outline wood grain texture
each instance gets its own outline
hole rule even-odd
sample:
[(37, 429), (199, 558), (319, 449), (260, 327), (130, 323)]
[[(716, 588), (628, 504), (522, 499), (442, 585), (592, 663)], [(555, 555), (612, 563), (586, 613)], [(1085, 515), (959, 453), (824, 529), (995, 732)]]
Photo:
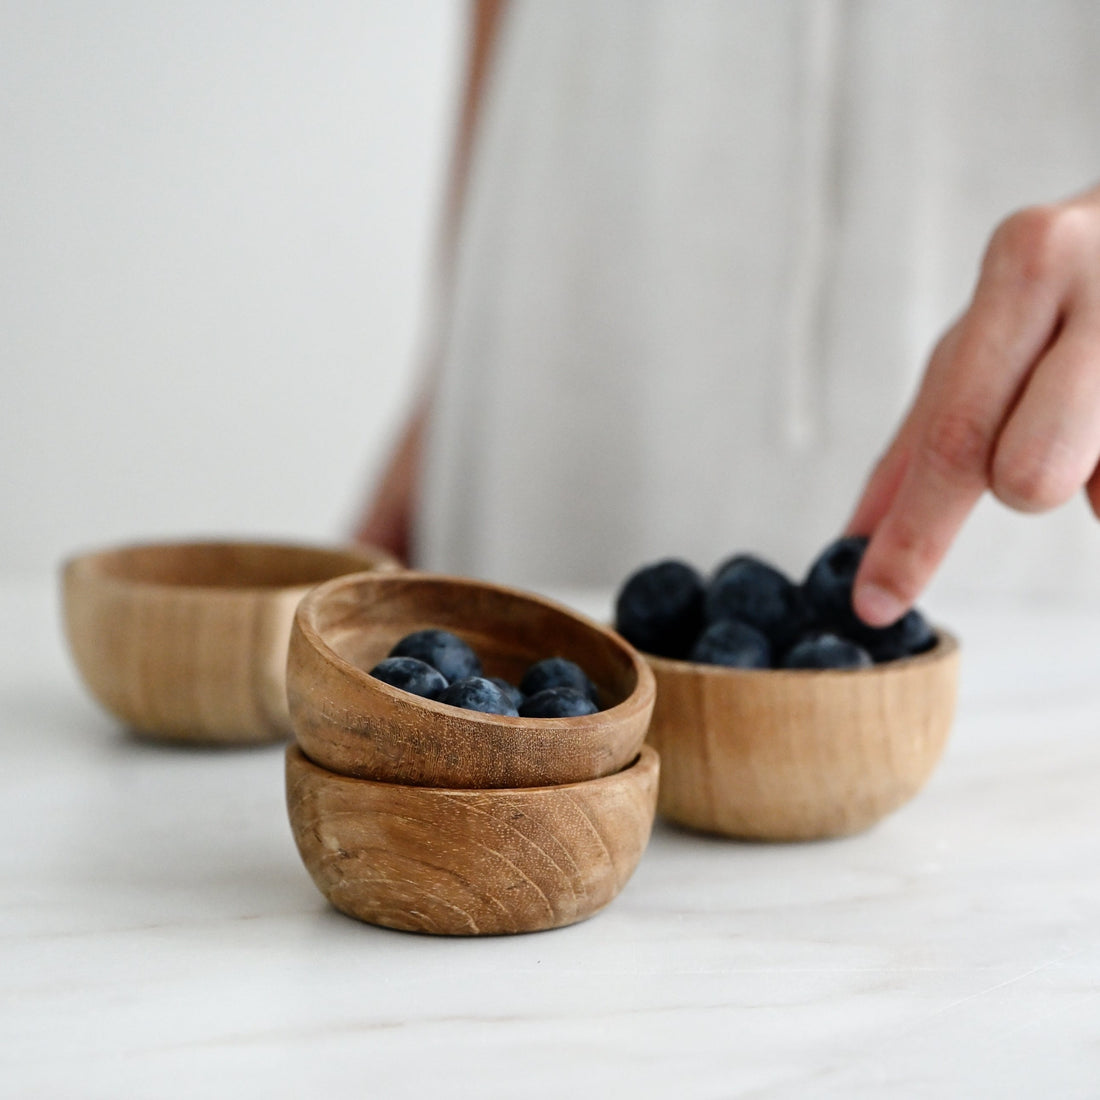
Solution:
[(340, 549), (260, 543), (205, 542), (130, 546), (76, 557), (65, 564), (62, 578), (65, 624), (71, 652), (87, 687), (104, 708), (137, 731), (163, 739), (244, 744), (284, 738), (291, 732), (285, 689), (286, 654), (293, 613), (302, 596), (316, 583), (347, 571), (396, 568), (396, 563), (381, 551), (358, 547)]
[(670, 820), (695, 829), (737, 837), (771, 840), (813, 839), (862, 831), (912, 797), (925, 783), (942, 753), (953, 719), (957, 693), (958, 647), (955, 639), (942, 631), (936, 649), (920, 656), (859, 671), (734, 670), (649, 657), (657, 682), (657, 698), (648, 740), (661, 754), (662, 772), (659, 812)]
[[(508, 588), (469, 580), (412, 573), (393, 573), (340, 578), (317, 588), (301, 603), (292, 629), (286, 686), (296, 737), (306, 755), (325, 768), (342, 774), (408, 785), (459, 788), (512, 788), (577, 782), (617, 772), (637, 755), (646, 733), (654, 698), (654, 676), (639, 655), (613, 632), (555, 603)], [(368, 672), (405, 634), (428, 627), (445, 628), (463, 637), (481, 657), (486, 675), (500, 675), (516, 683), (529, 663), (557, 654), (577, 662), (598, 686), (603, 710), (591, 716), (562, 719), (511, 718), (464, 710), (417, 697), (376, 680)]]
[(311, 763), (296, 746), (289, 747), (286, 760), (287, 800), (292, 830), (302, 859), (319, 890), (337, 909), (360, 920), (400, 930), (450, 935), (478, 935), (532, 932), (571, 924), (595, 914), (619, 893), (635, 869), (648, 841), (655, 812), (659, 761), (653, 749), (644, 746), (636, 762), (612, 776), (577, 784), (515, 790), (447, 790), (373, 782), (337, 775)]

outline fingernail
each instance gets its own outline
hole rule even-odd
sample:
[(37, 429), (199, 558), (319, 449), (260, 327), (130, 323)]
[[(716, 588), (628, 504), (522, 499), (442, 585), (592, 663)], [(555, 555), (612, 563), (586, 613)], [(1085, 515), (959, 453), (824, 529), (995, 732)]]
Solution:
[(887, 626), (899, 619), (906, 609), (905, 605), (891, 592), (873, 583), (867, 583), (858, 587), (853, 596), (853, 604), (858, 617), (870, 626), (879, 627)]

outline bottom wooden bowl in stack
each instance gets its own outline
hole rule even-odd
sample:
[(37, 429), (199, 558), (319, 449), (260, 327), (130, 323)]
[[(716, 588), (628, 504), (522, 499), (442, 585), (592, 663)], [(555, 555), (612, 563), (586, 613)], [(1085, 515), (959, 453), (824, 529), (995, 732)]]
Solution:
[[(656, 809), (658, 756), (643, 744), (654, 703), (654, 677), (645, 662), (616, 634), (549, 601), (500, 586), (415, 573), (363, 574), (340, 577), (313, 590), (297, 608), (288, 657), (287, 691), (296, 742), (287, 752), (287, 800), (292, 830), (302, 859), (319, 890), (336, 908), (357, 919), (396, 929), (451, 935), (519, 933), (563, 926), (585, 919), (607, 905), (626, 884), (647, 845)], [(562, 656), (580, 665), (598, 688), (600, 711), (573, 719), (508, 717), (460, 709), (394, 688), (368, 674), (400, 638), (428, 627), (448, 630), (468, 642), (482, 659), (485, 674), (517, 682), (526, 667), (545, 657)]]

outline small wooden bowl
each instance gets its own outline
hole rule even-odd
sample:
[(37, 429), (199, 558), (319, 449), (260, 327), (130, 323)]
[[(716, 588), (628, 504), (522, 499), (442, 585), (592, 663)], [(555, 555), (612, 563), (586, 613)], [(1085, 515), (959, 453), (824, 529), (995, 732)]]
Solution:
[(395, 929), (449, 935), (478, 935), (531, 932), (572, 924), (593, 915), (616, 897), (632, 874), (648, 842), (655, 813), (659, 766), (657, 754), (645, 745), (632, 765), (613, 775), (576, 784), (503, 790), (447, 790), (376, 782), (339, 775), (315, 765), (295, 746), (289, 747), (286, 760), (287, 800), (292, 829), (301, 857), (318, 888), (334, 907), (354, 918)]
[[(642, 658), (614, 632), (546, 599), (503, 587), (470, 580), (410, 573), (344, 576), (317, 587), (300, 605), (292, 628), (286, 686), (297, 741), (307, 756), (322, 767), (344, 775), (415, 786), (458, 788), (515, 788), (579, 782), (618, 772), (636, 757), (643, 742), (654, 702), (654, 677)], [(486, 674), (517, 681), (531, 662), (561, 655), (578, 663), (599, 688), (602, 710), (594, 715), (562, 719), (533, 719), (492, 715), (452, 707), (400, 691), (370, 676), (369, 671), (405, 634), (430, 626), (461, 635), (479, 654)]]
[(262, 742), (286, 737), (291, 731), (285, 691), (285, 662), (292, 615), (303, 594), (318, 582), (348, 571), (397, 569), (397, 563), (382, 551), (365, 548), (334, 549), (265, 543), (195, 542), (135, 545), (73, 557), (62, 568), (64, 616), (71, 652), (88, 689), (103, 707), (135, 730), (167, 740), (230, 743)]
[(799, 840), (844, 835), (864, 830), (911, 798), (926, 782), (941, 754), (951, 726), (957, 694), (958, 646), (953, 636), (940, 631), (937, 646), (926, 654), (861, 670), (736, 670), (652, 657), (648, 658), (657, 678), (657, 698), (648, 739), (663, 761), (658, 811), (668, 819), (691, 828), (736, 837), (769, 840)]

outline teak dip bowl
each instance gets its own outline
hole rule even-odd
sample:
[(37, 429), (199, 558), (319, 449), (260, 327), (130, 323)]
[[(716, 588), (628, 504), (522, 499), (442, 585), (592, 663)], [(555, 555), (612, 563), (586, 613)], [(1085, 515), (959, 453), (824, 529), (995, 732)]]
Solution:
[(298, 601), (316, 583), (349, 571), (394, 569), (397, 562), (381, 551), (363, 547), (331, 548), (258, 542), (208, 541), (133, 545), (77, 556), (65, 563), (62, 573), (64, 618), (71, 651), (86, 686), (104, 708), (138, 732), (168, 740), (239, 744), (284, 739), (291, 731), (285, 691), (285, 665), (291, 621)]
[(317, 887), (335, 908), (359, 920), (396, 929), (448, 935), (476, 935), (533, 932), (571, 924), (595, 914), (616, 896), (633, 873), (648, 842), (654, 816), (658, 779), (658, 755), (646, 745), (633, 762), (613, 775), (573, 784), (515, 789), (449, 790), (376, 782), (336, 774), (311, 763), (296, 745), (288, 748), (286, 764), (288, 812), (298, 850)]
[(928, 653), (857, 670), (741, 670), (649, 657), (657, 682), (657, 698), (648, 740), (662, 756), (658, 812), (673, 822), (706, 832), (764, 840), (800, 840), (844, 835), (864, 830), (914, 796), (925, 783), (942, 753), (953, 719), (957, 693), (958, 644), (951, 635), (939, 630), (937, 644)]
[[(300, 603), (292, 629), (287, 674), (287, 691), (296, 738), (305, 755), (324, 768), (344, 775), (406, 785), (452, 788), (512, 788), (574, 783), (616, 773), (636, 758), (645, 737), (654, 699), (654, 677), (643, 659), (614, 632), (549, 600), (501, 586), (470, 580), (409, 572), (344, 576), (317, 587)], [(572, 719), (507, 717), (461, 709), (407, 693), (372, 677), (368, 672), (405, 635), (424, 628), (440, 628), (461, 636), (479, 654), (486, 676), (501, 676), (516, 684), (530, 663), (558, 655), (578, 663), (598, 687), (600, 712)]]

